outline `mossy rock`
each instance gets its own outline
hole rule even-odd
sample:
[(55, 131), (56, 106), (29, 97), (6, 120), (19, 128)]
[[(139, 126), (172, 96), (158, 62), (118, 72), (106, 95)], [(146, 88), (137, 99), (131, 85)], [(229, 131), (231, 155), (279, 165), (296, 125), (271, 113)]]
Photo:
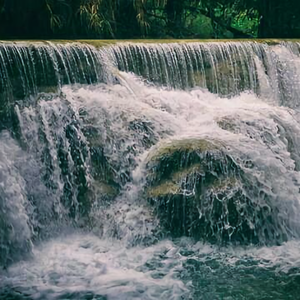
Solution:
[(199, 140), (185, 140), (170, 142), (156, 149), (149, 155), (147, 164), (148, 172), (145, 196), (153, 207), (163, 227), (174, 237), (189, 236), (194, 238), (220, 244), (232, 243), (239, 244), (255, 244), (278, 243), (287, 240), (285, 229), (281, 227), (277, 218), (278, 210), (271, 205), (271, 199), (265, 194), (264, 204), (259, 197), (263, 196), (259, 192), (262, 188), (256, 180), (244, 172), (231, 156), (227, 152), (219, 141)]
[(171, 179), (167, 180), (160, 184), (148, 188), (147, 193), (147, 197), (150, 198), (156, 198), (165, 195), (175, 195), (181, 192), (181, 189), (180, 182), (183, 178), (187, 178), (195, 175), (201, 172), (201, 168), (200, 164), (196, 164), (182, 171), (177, 172), (173, 174)]
[(86, 126), (83, 130), (88, 142), (88, 145), (90, 154), (91, 170), (91, 174), (94, 180), (92, 190), (96, 201), (102, 203), (106, 202), (108, 203), (114, 200), (118, 194), (120, 190), (120, 185), (117, 181), (113, 166), (110, 163), (108, 159), (105, 154), (104, 147), (102, 140), (96, 128), (90, 126)]
[(107, 184), (109, 183), (103, 182), (95, 181), (93, 185), (93, 191), (99, 203), (100, 200), (100, 205), (102, 201), (103, 202), (108, 203), (112, 201), (116, 198), (119, 193), (119, 187), (112, 184)]
[(131, 173), (137, 166), (136, 157), (154, 145), (164, 133), (156, 133), (153, 123), (145, 118), (132, 118), (123, 112), (118, 113), (118, 121), (126, 133), (126, 138), (123, 132), (119, 133), (114, 128), (114, 124), (111, 123), (110, 118), (105, 116), (110, 113), (102, 110), (104, 122), (100, 122), (92, 116), (91, 112), (81, 109), (79, 113), (82, 123), (82, 130), (87, 140), (91, 155), (92, 173), (93, 177), (99, 181), (118, 184), (120, 187), (126, 185), (131, 179)]
[(220, 173), (230, 173), (231, 171), (235, 171), (236, 167), (230, 156), (224, 154), (222, 150), (223, 147), (221, 143), (216, 141), (209, 141), (202, 139), (188, 139), (186, 140), (177, 140), (168, 142), (152, 152), (148, 157), (147, 168), (148, 169), (147, 182), (152, 186), (159, 182), (169, 179), (177, 172), (181, 172), (189, 168), (200, 164), (201, 168), (204, 173), (209, 170), (212, 176), (216, 176)]
[[(155, 205), (155, 210), (161, 222), (161, 224), (173, 237), (190, 236), (198, 240), (205, 240), (213, 243), (224, 244), (231, 242), (241, 244), (256, 243), (260, 241), (246, 219), (243, 219), (238, 206), (241, 201), (246, 205), (250, 205), (248, 209), (254, 214), (255, 207), (251, 207), (251, 202), (244, 194), (238, 183), (233, 184), (234, 180), (225, 181), (225, 182), (217, 182), (216, 186), (204, 191), (196, 184), (194, 185), (195, 189), (195, 194), (191, 190), (187, 191), (182, 187), (172, 184), (171, 186), (165, 183), (158, 188), (153, 191), (149, 191), (148, 196), (152, 205)], [(166, 188), (170, 188), (159, 194), (158, 191)]]
[(153, 154), (149, 156), (149, 160), (155, 160), (167, 155), (172, 154), (176, 151), (180, 150), (181, 151), (202, 151), (200, 152), (219, 149), (218, 143), (217, 145), (216, 142), (208, 141), (204, 139), (188, 139), (186, 140), (178, 140), (170, 141), (159, 147), (158, 151), (154, 152)]
[(54, 85), (55, 86), (50, 86), (51, 85), (47, 86), (42, 86), (38, 87), (38, 92), (41, 93), (50, 94), (48, 93), (53, 94), (57, 94), (59, 91), (59, 87)]

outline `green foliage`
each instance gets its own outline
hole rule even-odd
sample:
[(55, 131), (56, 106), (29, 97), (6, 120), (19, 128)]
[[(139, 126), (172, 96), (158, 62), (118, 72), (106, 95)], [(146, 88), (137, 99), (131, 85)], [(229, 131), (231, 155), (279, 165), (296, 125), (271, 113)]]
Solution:
[(296, 0), (283, 1), (279, 0), (190, 0), (38, 0), (0, 0), (0, 36), (4, 37), (33, 38), (111, 38), (156, 37), (165, 38), (171, 37), (178, 38), (196, 38), (259, 37), (267, 38), (300, 37), (300, 7)]
[(199, 38), (208, 39), (214, 36), (214, 28), (212, 24), (211, 19), (201, 14), (197, 14), (195, 15), (191, 15), (187, 18), (186, 23), (186, 27), (188, 31), (194, 33), (195, 38)]
[(58, 27), (58, 29), (62, 28), (62, 21), (61, 17), (57, 15), (54, 13), (53, 12), (52, 8), (48, 2), (46, 0), (46, 7), (50, 16), (49, 18), (50, 20), (50, 26), (53, 31), (55, 31)]

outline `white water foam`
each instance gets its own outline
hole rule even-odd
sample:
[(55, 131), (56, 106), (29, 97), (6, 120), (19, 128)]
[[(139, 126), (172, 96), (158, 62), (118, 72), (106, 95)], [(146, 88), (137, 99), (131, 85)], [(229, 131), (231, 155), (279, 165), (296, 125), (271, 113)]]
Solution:
[[(173, 257), (167, 257), (163, 260), (158, 260), (160, 255), (167, 253), (172, 247), (172, 243), (167, 241), (147, 248), (139, 247), (128, 249), (121, 242), (105, 240), (101, 240), (94, 235), (72, 234), (46, 243), (35, 249), (33, 261), (19, 263), (9, 268), (8, 274), (9, 278), (4, 280), (4, 284), (8, 281), (12, 287), (16, 287), (20, 292), (29, 293), (33, 299), (56, 299), (65, 296), (75, 294), (75, 300), (82, 293), (91, 292), (96, 295), (102, 295), (110, 299), (181, 299), (189, 292), (181, 281), (175, 278), (177, 264)], [(159, 261), (148, 268), (144, 265), (154, 259)]]
[[(139, 198), (143, 183), (143, 164), (148, 151), (136, 142), (136, 137), (128, 132), (126, 124), (137, 119), (149, 122), (153, 125), (153, 131), (160, 144), (172, 139), (205, 138), (220, 141), (242, 166), (251, 160), (256, 167), (250, 170), (265, 186), (265, 192), (273, 196), (274, 204), (282, 216), (283, 220), (291, 222), (294, 236), (300, 234), (299, 217), (300, 208), (299, 186), (300, 178), (297, 170), (300, 129), (298, 112), (289, 108), (276, 106), (268, 103), (251, 93), (245, 93), (229, 99), (218, 97), (205, 90), (197, 89), (189, 91), (168, 90), (148, 85), (132, 74), (121, 73), (120, 76), (126, 84), (118, 85), (100, 85), (88, 87), (64, 87), (63, 91), (75, 114), (83, 109), (93, 118), (93, 126), (101, 129), (105, 141), (109, 137), (111, 144), (107, 144), (107, 153), (112, 161), (119, 162), (121, 168), (130, 165), (130, 159), (123, 153), (129, 147), (136, 147), (138, 155), (134, 157), (136, 165), (140, 166), (132, 176), (134, 180), (131, 185), (127, 185), (119, 200), (123, 198), (125, 203), (118, 201), (110, 206), (107, 211), (113, 218), (116, 211), (120, 212), (115, 221), (122, 225), (120, 240), (108, 236), (101, 239), (97, 236), (75, 233), (42, 244), (34, 250), (32, 260), (16, 263), (0, 276), (3, 283), (22, 292), (30, 294), (33, 299), (57, 299), (71, 293), (76, 298), (82, 292), (88, 292), (114, 299), (188, 299), (191, 286), (181, 281), (178, 276), (185, 258), (180, 255), (180, 249), (189, 245), (177, 246), (170, 241), (163, 241), (153, 246), (140, 246), (128, 247), (127, 239), (133, 236), (127, 233), (137, 224), (142, 213), (138, 210), (142, 207), (147, 213), (147, 205), (143, 199)], [(298, 241), (291, 241), (281, 246), (244, 249), (219, 249), (199, 243), (192, 246), (193, 252), (202, 251), (208, 258), (215, 256), (219, 252), (229, 258), (227, 264), (250, 257), (255, 261), (267, 261), (270, 266), (276, 266), (285, 272), (293, 267), (299, 268)], [(119, 149), (114, 148), (114, 141), (125, 141)], [(157, 257), (156, 263), (145, 268), (146, 263)], [(227, 129), (221, 128), (220, 122), (225, 123)], [(137, 230), (144, 230), (142, 225)]]

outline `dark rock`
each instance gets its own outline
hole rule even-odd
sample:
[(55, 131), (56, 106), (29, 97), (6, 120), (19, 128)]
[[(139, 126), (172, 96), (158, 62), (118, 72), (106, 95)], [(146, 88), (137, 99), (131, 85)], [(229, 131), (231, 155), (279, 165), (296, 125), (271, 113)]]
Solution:
[(162, 225), (173, 237), (187, 236), (220, 244), (225, 244), (229, 242), (237, 244), (280, 242), (287, 239), (284, 229), (280, 227), (277, 217), (278, 211), (271, 206), (271, 200), (267, 194), (260, 194), (262, 187), (248, 174), (244, 172), (229, 154), (225, 152), (224, 148), (220, 142), (204, 140), (183, 140), (181, 141), (173, 141), (155, 150), (153, 154), (149, 156), (147, 166), (149, 173), (147, 179), (146, 196), (154, 207)]

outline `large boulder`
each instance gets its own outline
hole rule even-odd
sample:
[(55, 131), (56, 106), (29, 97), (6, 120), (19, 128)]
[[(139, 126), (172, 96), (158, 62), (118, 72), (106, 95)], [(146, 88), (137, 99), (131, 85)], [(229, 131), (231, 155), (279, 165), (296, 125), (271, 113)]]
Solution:
[(276, 218), (277, 210), (271, 206), (269, 197), (261, 192), (262, 188), (250, 175), (245, 173), (227, 152), (221, 142), (198, 139), (185, 140), (171, 141), (154, 149), (149, 156), (147, 166), (148, 173), (146, 191), (146, 196), (154, 207), (162, 225), (173, 237), (189, 236), (215, 243), (224, 244), (231, 242), (239, 244), (276, 242), (286, 240), (285, 230), (279, 230), (280, 225)]

